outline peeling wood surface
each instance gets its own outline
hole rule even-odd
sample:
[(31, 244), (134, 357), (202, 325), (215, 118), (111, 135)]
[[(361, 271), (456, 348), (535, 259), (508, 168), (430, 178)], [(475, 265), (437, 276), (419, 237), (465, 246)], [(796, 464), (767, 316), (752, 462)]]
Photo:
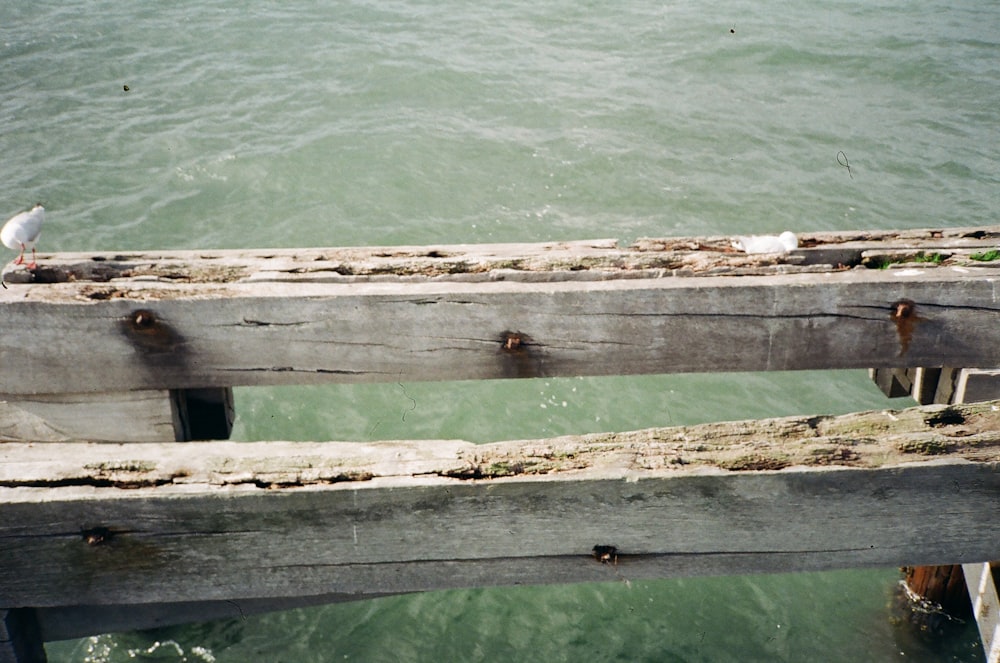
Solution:
[[(840, 269), (861, 265), (875, 266), (904, 263), (916, 264), (938, 255), (945, 265), (984, 265), (969, 256), (996, 248), (1000, 242), (1000, 226), (906, 230), (800, 233), (800, 248), (786, 255), (747, 255), (733, 248), (731, 237), (641, 239), (629, 247), (620, 247), (615, 239), (607, 239), (525, 244), (500, 244), (187, 251), (160, 251), (40, 254), (40, 267), (32, 272), (9, 264), (4, 272), (6, 283), (131, 282), (157, 281), (198, 285), (246, 282), (356, 282), (360, 280), (413, 280), (441, 278), (455, 280), (549, 280), (623, 278), (786, 272)], [(110, 296), (131, 297), (127, 289), (90, 291), (91, 295), (105, 291)]]
[[(1000, 557), (1000, 524), (982, 513), (1000, 494), (1000, 403), (989, 403), (831, 417), (803, 417), (475, 446), (464, 442), (336, 443), (194, 443), (185, 445), (3, 444), (0, 453), (0, 606), (62, 606), (307, 597), (330, 593), (356, 597), (454, 587), (630, 579), (684, 575), (975, 562)], [(606, 565), (593, 558), (594, 545), (615, 548)]]
[[(159, 488), (189, 493), (192, 489), (230, 487), (275, 489), (326, 486), (347, 482), (422, 478), (493, 479), (508, 477), (618, 477), (649, 473), (686, 473), (717, 470), (744, 471), (832, 467), (876, 468), (938, 457), (976, 462), (1000, 462), (1000, 400), (980, 403), (865, 412), (836, 416), (793, 417), (646, 429), (624, 432), (574, 435), (545, 439), (478, 444), (457, 440), (394, 441), (371, 443), (349, 442), (197, 442), (183, 444), (0, 444), (0, 488)], [(35, 500), (34, 492), (8, 492), (2, 493), (6, 501)]]
[[(696, 240), (644, 240), (625, 250), (606, 240), (555, 244), (236, 252), (184, 252), (125, 255), (48, 257), (33, 283), (14, 283), (25, 270), (8, 273), (8, 288), (0, 291), (0, 394), (37, 394), (301, 383), (446, 380), (652, 373), (928, 366), (1000, 366), (1000, 261), (982, 262), (970, 257), (997, 243), (997, 228), (873, 233), (803, 236), (804, 247), (787, 255), (746, 255), (726, 250), (728, 238)], [(887, 269), (867, 269), (864, 255), (890, 244), (895, 256)], [(946, 255), (939, 264), (916, 261), (918, 256)]]

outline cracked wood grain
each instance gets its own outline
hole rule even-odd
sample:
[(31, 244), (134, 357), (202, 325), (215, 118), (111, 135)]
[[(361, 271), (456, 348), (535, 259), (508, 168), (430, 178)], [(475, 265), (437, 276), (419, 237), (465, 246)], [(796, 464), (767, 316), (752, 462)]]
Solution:
[(565, 436), (546, 439), (481, 444), (452, 440), (363, 443), (325, 442), (206, 442), (120, 445), (73, 443), (55, 445), (7, 444), (0, 447), (0, 488), (85, 487), (129, 489), (170, 486), (185, 490), (243, 485), (261, 488), (304, 488), (353, 482), (444, 478), (465, 480), (542, 477), (671, 474), (721, 470), (732, 471), (778, 470), (789, 467), (877, 468), (936, 457), (974, 462), (1000, 462), (1000, 401), (867, 412), (836, 416), (795, 417)]
[[(972, 260), (972, 252), (996, 245), (1000, 227), (803, 234), (800, 249), (783, 256), (737, 254), (724, 237), (641, 240), (627, 248), (609, 240), (535, 244), (103, 254), (44, 255), (39, 271), (7, 270), (8, 289), (0, 292), (0, 394), (21, 395), (216, 387), (334, 381), (445, 380), (657, 373), (925, 366), (994, 366), (1000, 363), (1000, 263)], [(895, 302), (913, 301), (916, 315), (905, 329), (891, 318)], [(515, 353), (503, 351), (505, 332), (532, 339)]]
[[(0, 444), (0, 606), (121, 605), (145, 603), (306, 597), (335, 594), (351, 598), (453, 587), (630, 579), (684, 575), (970, 562), (1000, 556), (1000, 527), (981, 510), (1000, 492), (1000, 403), (934, 406), (831, 417), (795, 417), (481, 445), (455, 441), (375, 443), (193, 443), (188, 445)], [(593, 556), (595, 547), (614, 548), (617, 564), (603, 564)]]
[[(0, 393), (16, 395), (328, 382), (414, 381), (665, 373), (913, 366), (1000, 366), (1000, 302), (997, 284), (1000, 270), (939, 267), (925, 270), (862, 270), (769, 276), (638, 279), (530, 283), (502, 282), (477, 283), (217, 284), (209, 294), (174, 293), (169, 297), (132, 301), (124, 297), (93, 300), (54, 297), (48, 289), (79, 288), (72, 284), (11, 286), (0, 294), (0, 334), (6, 340), (0, 352)], [(919, 323), (903, 331), (893, 318), (895, 302), (912, 300)], [(504, 352), (502, 337), (508, 331), (532, 339), (516, 353)]]
[[(525, 244), (448, 245), (442, 246), (203, 251), (152, 251), (136, 253), (68, 253), (42, 256), (42, 265), (32, 273), (10, 267), (3, 274), (7, 283), (41, 283), (137, 281), (170, 283), (174, 285), (247, 282), (351, 282), (386, 279), (493, 279), (536, 280), (560, 273), (558, 279), (629, 278), (640, 272), (643, 277), (674, 275), (759, 274), (838, 269), (864, 264), (876, 267), (906, 263), (919, 265), (928, 255), (945, 264), (978, 264), (968, 256), (977, 250), (995, 248), (1000, 232), (997, 227), (882, 231), (801, 233), (799, 249), (785, 256), (747, 256), (733, 249), (730, 237), (643, 239), (623, 248), (613, 239)], [(95, 289), (90, 293), (114, 298), (120, 294), (113, 289)]]

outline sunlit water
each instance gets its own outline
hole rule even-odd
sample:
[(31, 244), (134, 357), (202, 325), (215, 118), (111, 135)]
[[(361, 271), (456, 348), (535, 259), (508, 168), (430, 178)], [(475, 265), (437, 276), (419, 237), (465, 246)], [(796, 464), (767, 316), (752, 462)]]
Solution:
[[(996, 127), (1000, 125), (1000, 7), (994, 3), (785, 2), (611, 2), (296, 1), (261, 7), (225, 0), (125, 3), (105, 1), (17, 2), (0, 4), (0, 212), (11, 215), (40, 199), (49, 212), (40, 250), (426, 244), (764, 232), (994, 224), (1000, 196)], [(974, 630), (937, 650), (891, 624), (888, 605), (898, 572), (889, 570), (445, 592), (318, 608), (138, 634), (109, 635), (47, 646), (52, 661), (603, 660), (696, 661), (977, 661), (981, 656)], [(475, 442), (799, 413), (844, 412), (888, 405), (863, 372), (811, 372), (282, 388), (237, 391), (236, 439), (346, 440), (461, 437)]]

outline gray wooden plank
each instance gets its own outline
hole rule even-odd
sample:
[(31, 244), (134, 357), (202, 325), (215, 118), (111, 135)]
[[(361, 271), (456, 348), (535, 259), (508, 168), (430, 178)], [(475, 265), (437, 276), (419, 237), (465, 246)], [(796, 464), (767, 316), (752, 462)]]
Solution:
[(956, 401), (954, 398), (956, 378), (965, 369), (943, 366), (939, 377), (937, 389), (934, 395), (934, 402), (939, 403), (946, 404), (954, 402), (962, 402), (961, 398)]
[(867, 254), (883, 256), (893, 263), (912, 262), (919, 252), (925, 256), (940, 252), (946, 264), (981, 265), (968, 259), (970, 253), (995, 247), (1000, 237), (1000, 226), (981, 227), (819, 232), (799, 234), (800, 248), (784, 256), (747, 256), (732, 247), (732, 236), (644, 238), (624, 248), (614, 239), (538, 243), (232, 250), (107, 252), (40, 254), (40, 267), (32, 272), (11, 263), (3, 271), (6, 283), (111, 282), (154, 280), (193, 283), (227, 283), (243, 281), (270, 281), (352, 282), (360, 279), (386, 277), (473, 279), (502, 273), (508, 278), (534, 280), (543, 272), (572, 272), (581, 279), (604, 278), (627, 278), (653, 270), (689, 274), (780, 266), (794, 270), (813, 264), (839, 268), (861, 265)]
[[(38, 270), (7, 269), (8, 287), (0, 292), (0, 368), (0, 391), (12, 394), (66, 393), (336, 381), (426, 380), (697, 371), (856, 367), (996, 365), (998, 264), (971, 260), (971, 252), (996, 244), (1000, 227), (805, 234), (798, 249), (786, 255), (746, 255), (734, 250), (727, 237), (648, 239), (622, 249), (612, 239), (538, 244), (215, 251), (191, 251), (45, 255)], [(891, 269), (863, 269), (865, 255), (881, 254)], [(929, 254), (942, 256), (941, 264), (919, 261)]]
[[(1000, 298), (994, 269), (939, 268), (922, 270), (862, 270), (768, 276), (638, 279), (585, 282), (446, 282), (319, 284), (212, 284), (201, 286), (156, 283), (119, 289), (117, 295), (90, 300), (85, 284), (11, 286), (0, 294), (0, 367), (0, 392), (15, 394), (305, 383), (442, 380), (713, 371), (739, 371), (902, 366), (987, 366), (1000, 364)], [(913, 302), (903, 319), (897, 319), (899, 302)]]
[(22, 394), (0, 394), (0, 441), (28, 440), (49, 442), (75, 440), (154, 442), (175, 441), (175, 429), (179, 426), (175, 401), (168, 390), (144, 390), (128, 392), (77, 393), (28, 395)]
[(969, 368), (961, 370), (956, 381), (954, 400), (958, 402), (970, 402), (983, 401), (1000, 398), (1000, 369)]
[[(1000, 489), (1000, 408), (993, 402), (838, 417), (803, 417), (475, 446), (464, 442), (352, 443), (194, 443), (186, 445), (4, 444), (0, 452), (0, 605), (60, 606), (257, 599), (335, 594), (361, 596), (469, 586), (632, 579), (651, 577), (973, 562), (1000, 557), (1000, 524), (981, 514)], [(594, 546), (615, 546), (605, 565), (593, 557)]]
[(231, 388), (156, 390), (24, 395), (0, 394), (0, 441), (30, 440), (34, 442), (49, 442), (73, 440), (147, 442), (161, 442), (197, 439), (228, 439), (234, 418)]

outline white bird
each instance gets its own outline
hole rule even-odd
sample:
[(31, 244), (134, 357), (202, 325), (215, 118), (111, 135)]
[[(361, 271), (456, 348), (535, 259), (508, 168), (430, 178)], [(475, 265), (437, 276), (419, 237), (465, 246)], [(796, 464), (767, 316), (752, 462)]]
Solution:
[(32, 261), (26, 266), (29, 270), (37, 267), (35, 245), (39, 237), (44, 219), (44, 207), (40, 204), (36, 204), (31, 210), (19, 213), (7, 221), (0, 232), (0, 240), (8, 248), (21, 251), (19, 256), (14, 262), (15, 266), (24, 263), (24, 254), (29, 248), (32, 252)]
[(777, 236), (770, 235), (756, 236), (739, 236), (732, 242), (732, 246), (749, 254), (766, 253), (786, 253), (798, 247), (798, 240), (795, 234), (790, 231), (786, 231)]

